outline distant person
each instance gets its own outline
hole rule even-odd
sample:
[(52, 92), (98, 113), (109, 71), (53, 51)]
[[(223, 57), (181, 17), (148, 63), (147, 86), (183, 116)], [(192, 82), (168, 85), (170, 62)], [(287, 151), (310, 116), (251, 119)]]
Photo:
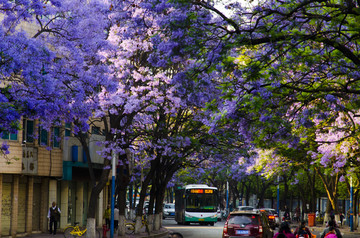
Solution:
[(343, 213), (341, 213), (340, 216), (340, 221), (341, 227), (343, 225), (343, 221), (345, 217)]
[(298, 205), (295, 210), (295, 221), (299, 222), (300, 220), (300, 209)]
[(335, 214), (333, 213), (331, 214), (330, 215), (330, 221), (332, 221), (334, 225), (335, 228), (338, 228), (339, 227), (335, 219)]
[(289, 224), (286, 222), (282, 222), (279, 229), (279, 232), (275, 234), (273, 238), (279, 238), (284, 237), (284, 234), (286, 238), (296, 238), (296, 237), (291, 231)]
[(107, 205), (107, 208), (104, 213), (104, 217), (106, 225), (109, 230), (110, 227), (110, 220), (111, 212), (110, 205)]
[(56, 205), (56, 201), (52, 202), (52, 207), (49, 208), (47, 217), (50, 221), (49, 222), (49, 228), (50, 234), (56, 235), (57, 228), (57, 224), (60, 220), (60, 216), (61, 212), (59, 208)]
[(119, 223), (119, 210), (117, 205), (115, 205), (114, 212), (114, 230), (117, 231)]
[[(336, 223), (335, 225), (334, 220), (330, 220), (328, 223), (328, 227), (326, 227), (320, 235), (320, 238), (342, 238), (341, 232), (336, 228)], [(335, 235), (337, 236), (334, 236)]]
[(310, 231), (306, 226), (306, 223), (303, 219), (300, 224), (296, 229), (294, 232), (294, 235), (298, 238), (302, 237), (307, 238), (311, 238), (312, 236), (312, 235)]
[(288, 208), (285, 204), (284, 210), (285, 208), (284, 217), (284, 221), (289, 220), (290, 220), (290, 213)]

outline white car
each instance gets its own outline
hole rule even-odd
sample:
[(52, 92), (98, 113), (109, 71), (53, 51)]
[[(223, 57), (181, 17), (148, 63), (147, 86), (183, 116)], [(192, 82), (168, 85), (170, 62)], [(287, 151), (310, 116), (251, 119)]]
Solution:
[(238, 206), (238, 210), (241, 211), (249, 211), (254, 210), (254, 207), (250, 206)]
[(166, 203), (165, 205), (164, 203), (163, 212), (163, 219), (170, 218), (174, 218), (175, 216), (175, 204), (171, 203)]

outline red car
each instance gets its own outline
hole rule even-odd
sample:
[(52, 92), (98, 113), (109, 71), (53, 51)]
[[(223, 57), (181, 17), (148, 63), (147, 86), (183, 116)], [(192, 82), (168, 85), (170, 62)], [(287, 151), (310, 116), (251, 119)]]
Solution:
[(273, 231), (270, 226), (268, 220), (266, 213), (258, 210), (256, 211), (239, 211), (231, 212), (228, 217), (226, 221), (223, 229), (223, 233), (222, 238), (238, 237), (267, 238), (273, 238)]

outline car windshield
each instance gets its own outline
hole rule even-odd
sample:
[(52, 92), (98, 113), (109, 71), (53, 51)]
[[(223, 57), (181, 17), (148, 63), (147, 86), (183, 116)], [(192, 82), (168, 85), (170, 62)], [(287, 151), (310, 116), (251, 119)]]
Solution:
[(215, 194), (190, 194), (187, 196), (186, 203), (186, 211), (193, 212), (195, 211), (200, 212), (216, 212), (217, 208), (217, 200), (216, 196), (213, 195)]
[(254, 210), (254, 208), (249, 206), (241, 206), (237, 209), (240, 210)]
[[(269, 215), (273, 215), (276, 214), (276, 211), (272, 209), (265, 209), (264, 208), (265, 212), (266, 210)], [(261, 209), (260, 208), (260, 210), (261, 210)]]
[(250, 224), (257, 225), (258, 225), (258, 217), (254, 215), (248, 214), (242, 214), (240, 215), (232, 215), (229, 219), (228, 224), (248, 225)]
[(169, 209), (175, 209), (175, 205), (173, 204), (166, 204), (164, 207), (164, 208)]

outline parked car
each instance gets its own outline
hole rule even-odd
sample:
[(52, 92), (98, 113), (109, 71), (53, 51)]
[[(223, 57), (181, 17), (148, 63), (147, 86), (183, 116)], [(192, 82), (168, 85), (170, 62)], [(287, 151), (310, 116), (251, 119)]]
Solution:
[(164, 203), (163, 212), (163, 219), (168, 218), (174, 218), (175, 216), (175, 204), (171, 203), (166, 203), (165, 205)]
[(280, 220), (278, 215), (275, 209), (271, 208), (261, 208), (258, 210), (263, 211), (264, 211), (268, 214), (267, 215), (269, 222), (271, 228), (274, 229), (275, 229), (275, 228), (280, 226)]
[(254, 210), (255, 208), (251, 206), (238, 206), (238, 210), (240, 211), (245, 210)]
[[(149, 214), (149, 203), (148, 203), (144, 205), (143, 212), (145, 214)], [(153, 207), (153, 215), (155, 212), (155, 207)]]
[(260, 211), (248, 210), (243, 210), (241, 211), (235, 211), (230, 213), (225, 223), (223, 230), (222, 238), (239, 237), (264, 238), (272, 238), (274, 234), (269, 224), (268, 219), (265, 212)]

